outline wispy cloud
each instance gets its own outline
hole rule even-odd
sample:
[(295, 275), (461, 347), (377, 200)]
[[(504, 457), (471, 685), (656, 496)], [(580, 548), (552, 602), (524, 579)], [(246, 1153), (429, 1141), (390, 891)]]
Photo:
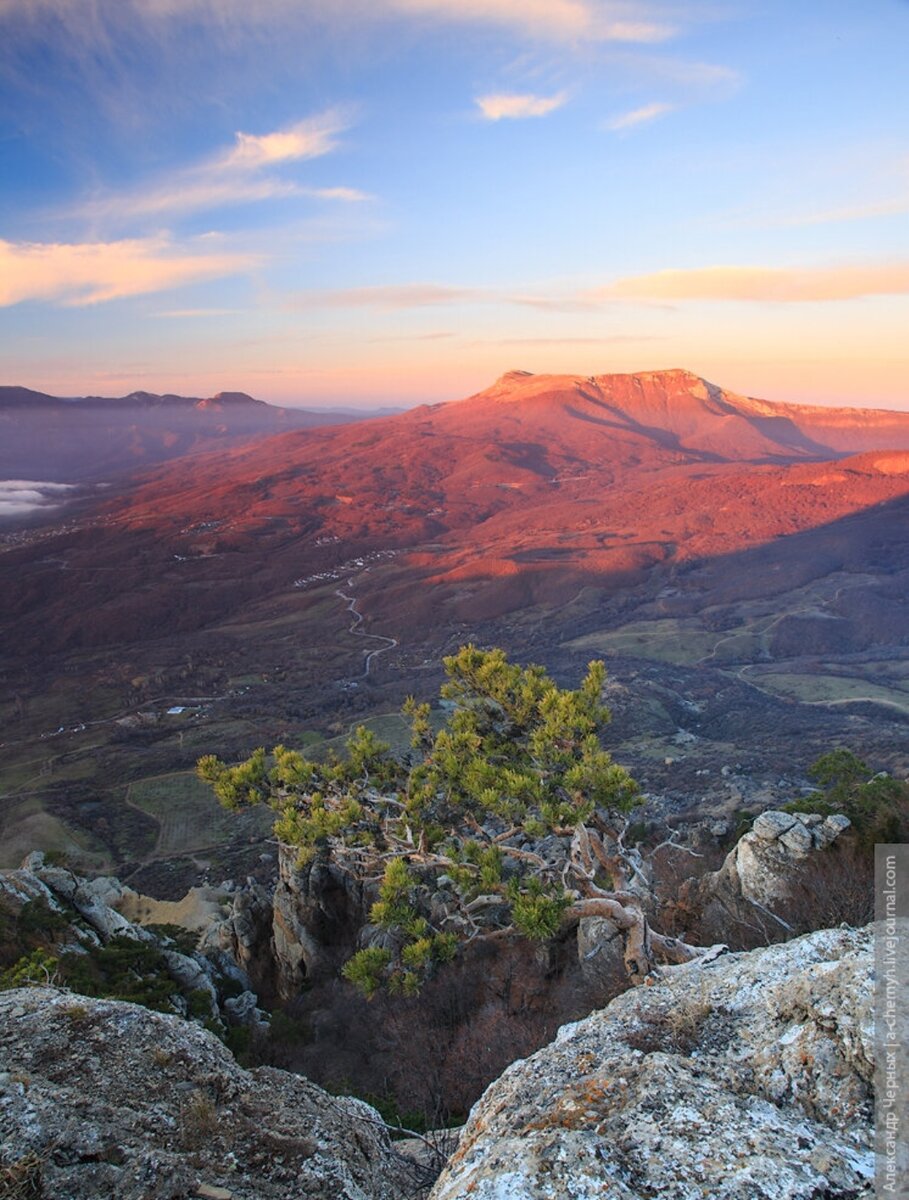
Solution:
[(653, 102), (616, 116), (606, 123), (606, 128), (611, 131), (621, 132), (653, 121), (667, 114), (675, 109), (676, 105), (665, 102)]
[(306, 119), (284, 129), (260, 135), (237, 132), (234, 146), (210, 168), (216, 172), (253, 171), (280, 163), (324, 156), (337, 148), (339, 134), (349, 127), (349, 120), (336, 108), (319, 115)]
[(255, 255), (220, 252), (200, 252), (192, 247), (176, 245), (165, 237), (92, 243), (14, 243), (0, 240), (0, 306), (8, 306), (29, 300), (41, 300), (72, 306), (84, 306), (125, 297), (161, 291), (188, 284), (235, 274), (252, 269), (260, 261)]
[(295, 293), (286, 300), (290, 308), (357, 308), (398, 309), (419, 308), (466, 302), (489, 301), (497, 298), (494, 294), (481, 289), (426, 283), (370, 286), (344, 289), (303, 291)]
[(377, 285), (337, 289), (316, 289), (293, 292), (285, 297), (284, 307), (292, 309), (324, 309), (369, 308), (380, 310), (396, 310), (430, 308), (458, 304), (488, 305), (494, 304), (536, 309), (546, 312), (588, 312), (598, 309), (608, 298), (600, 290), (583, 292), (549, 289), (542, 285), (539, 291), (521, 291), (507, 288), (475, 287), (426, 282)]
[(707, 94), (727, 94), (739, 88), (745, 80), (740, 72), (726, 65), (669, 56), (636, 55), (638, 69), (646, 69), (648, 74), (689, 90)]
[(564, 105), (568, 96), (564, 92), (550, 97), (531, 94), (499, 93), (478, 97), (476, 103), (487, 120), (497, 121), (503, 119), (516, 119), (545, 116)]
[(153, 318), (179, 319), (210, 318), (237, 315), (241, 314), (244, 310), (240, 309), (216, 308), (196, 308), (192, 309), (177, 309), (161, 311), (150, 314)]
[(113, 40), (131, 28), (148, 45), (158, 48), (172, 44), (173, 31), (191, 23), (205, 27), (218, 45), (234, 46), (252, 31), (286, 39), (292, 34), (312, 37), (313, 30), (334, 25), (349, 33), (352, 18), (358, 23), (396, 18), (497, 27), (526, 38), (566, 43), (587, 40), (647, 45), (664, 42), (676, 34), (678, 25), (663, 18), (667, 6), (647, 0), (346, 0), (343, 6), (332, 0), (171, 0), (121, 0), (76, 7), (71, 0), (0, 0), (0, 17), (37, 30), (51, 21), (65, 33), (75, 52), (91, 45), (108, 50)]
[(492, 25), (502, 27), (523, 36), (560, 42), (592, 41), (648, 44), (664, 42), (675, 35), (677, 28), (653, 16), (654, 6), (637, 0), (620, 2), (597, 0), (384, 0), (378, 6), (405, 14), (419, 15), (454, 22)]
[(593, 300), (732, 301), (794, 303), (840, 301), (876, 295), (909, 294), (909, 261), (830, 267), (774, 268), (747, 266), (716, 266), (683, 270), (668, 270), (646, 275), (622, 278), (607, 287), (587, 293)]
[(353, 203), (370, 199), (366, 193), (351, 187), (311, 187), (263, 173), (266, 169), (326, 155), (337, 148), (339, 134), (350, 126), (350, 117), (337, 109), (332, 109), (282, 129), (260, 135), (237, 132), (233, 145), (208, 159), (171, 174), (165, 180), (145, 182), (131, 189), (98, 194), (77, 207), (69, 214), (93, 220), (127, 221), (143, 217), (158, 217), (170, 214), (186, 214), (251, 203), (292, 198), (310, 198), (332, 202)]
[(751, 215), (730, 219), (722, 223), (729, 228), (794, 228), (828, 224), (857, 222), (892, 216), (899, 216), (909, 213), (909, 196), (904, 195), (887, 200), (832, 208), (774, 215), (762, 210)]
[(368, 339), (371, 344), (379, 344), (403, 342), (407, 343), (437, 341), (450, 339), (456, 336), (453, 331), (438, 331), (421, 334), (393, 335)]
[[(286, 307), (307, 309), (328, 308), (420, 309), (457, 304), (496, 304), (532, 308), (546, 312), (590, 312), (621, 301), (637, 301), (666, 308), (683, 301), (806, 303), (849, 300), (871, 295), (909, 294), (909, 261), (826, 267), (793, 267), (715, 266), (682, 270), (671, 270), (621, 278), (605, 286), (581, 291), (545, 288), (525, 292), (504, 288), (469, 287), (435, 283), (417, 283), (297, 292), (285, 299)], [(569, 342), (573, 339), (554, 338), (558, 342)], [(608, 341), (612, 335), (592, 341)], [(540, 340), (528, 337), (528, 343)]]
[(587, 311), (598, 307), (600, 300), (593, 295), (517, 292), (504, 288), (470, 287), (421, 282), (390, 285), (380, 285), (328, 290), (295, 291), (285, 302), (289, 308), (369, 308), (390, 310), (427, 308), (455, 304), (501, 304), (563, 312)]
[(644, 334), (617, 334), (598, 337), (516, 337), (496, 339), (490, 339), (481, 344), (508, 346), (558, 346), (632, 344), (665, 340), (663, 336)]
[(316, 188), (271, 178), (240, 180), (198, 177), (194, 181), (189, 172), (161, 186), (139, 187), (127, 192), (101, 194), (78, 206), (69, 214), (93, 220), (108, 220), (125, 221), (139, 218), (189, 214), (267, 201), (299, 198), (344, 203), (360, 203), (372, 199), (370, 195), (357, 189), (345, 187)]
[(521, 293), (508, 296), (509, 302), (522, 307), (527, 307), (544, 311), (561, 312), (574, 312), (587, 311), (597, 307), (597, 301), (589, 295), (555, 293), (539, 294)]
[(376, 198), (371, 194), (355, 188), (343, 186), (332, 186), (316, 188), (304, 187), (299, 188), (300, 194), (319, 199), (340, 201), (347, 203), (359, 203), (368, 201)]

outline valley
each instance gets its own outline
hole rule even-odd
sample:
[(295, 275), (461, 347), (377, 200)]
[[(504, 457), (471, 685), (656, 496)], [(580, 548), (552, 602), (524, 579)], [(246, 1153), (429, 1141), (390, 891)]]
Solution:
[(654, 814), (675, 819), (701, 810), (726, 816), (783, 803), (799, 794), (808, 764), (833, 745), (848, 745), (880, 769), (906, 773), (909, 702), (909, 470), (909, 414), (778, 406), (734, 396), (683, 371), (588, 379), (510, 374), (479, 396), (352, 425), (300, 431), (150, 467), (72, 521), (15, 532), (0, 552), (3, 651), (0, 816), (6, 867), (36, 845), (66, 853), (86, 867), (124, 872), (141, 891), (175, 896), (196, 880), (268, 870), (267, 820), (227, 820), (191, 774), (200, 754), (238, 759), (258, 744), (330, 744), (363, 720), (403, 749), (408, 732), (396, 713), (407, 694), (432, 698), (442, 677), (440, 659), (467, 642), (503, 646), (515, 660), (542, 662), (557, 679), (571, 679), (595, 656), (609, 666), (610, 749), (640, 780)]

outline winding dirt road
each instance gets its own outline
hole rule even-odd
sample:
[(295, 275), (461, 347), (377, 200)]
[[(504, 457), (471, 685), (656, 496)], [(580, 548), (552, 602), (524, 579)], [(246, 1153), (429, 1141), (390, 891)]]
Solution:
[(363, 616), (358, 610), (356, 597), (350, 596), (340, 589), (336, 589), (334, 594), (347, 603), (347, 610), (354, 618), (348, 630), (354, 635), (386, 643), (386, 644), (367, 653), (361, 678), (365, 678), (369, 676), (373, 660), (381, 654), (397, 647), (399, 643), (397, 639), (368, 633), (358, 627), (363, 623)]

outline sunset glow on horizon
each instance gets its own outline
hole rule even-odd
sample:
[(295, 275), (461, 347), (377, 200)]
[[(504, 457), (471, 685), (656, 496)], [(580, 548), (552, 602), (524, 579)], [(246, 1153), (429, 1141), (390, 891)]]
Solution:
[(778, 401), (909, 409), (909, 84), (903, 59), (909, 38), (909, 2), (888, 0), (872, 7), (833, 0), (800, 4), (670, 0), (223, 0), (0, 0), (0, 123), (4, 206), (0, 234), (0, 381), (62, 395), (239, 390), (279, 404), (385, 406), (458, 399), (483, 388), (508, 369), (580, 375), (684, 367), (736, 392)]

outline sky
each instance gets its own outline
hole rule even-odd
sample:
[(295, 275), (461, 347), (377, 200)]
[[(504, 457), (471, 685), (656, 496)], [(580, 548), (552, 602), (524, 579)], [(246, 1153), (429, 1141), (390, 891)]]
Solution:
[(277, 404), (403, 406), (469, 396), (511, 369), (584, 375), (684, 367), (734, 391), (771, 400), (909, 409), (909, 2), (903, 0), (286, 0), (0, 0), (0, 381), (63, 395), (242, 390)]

